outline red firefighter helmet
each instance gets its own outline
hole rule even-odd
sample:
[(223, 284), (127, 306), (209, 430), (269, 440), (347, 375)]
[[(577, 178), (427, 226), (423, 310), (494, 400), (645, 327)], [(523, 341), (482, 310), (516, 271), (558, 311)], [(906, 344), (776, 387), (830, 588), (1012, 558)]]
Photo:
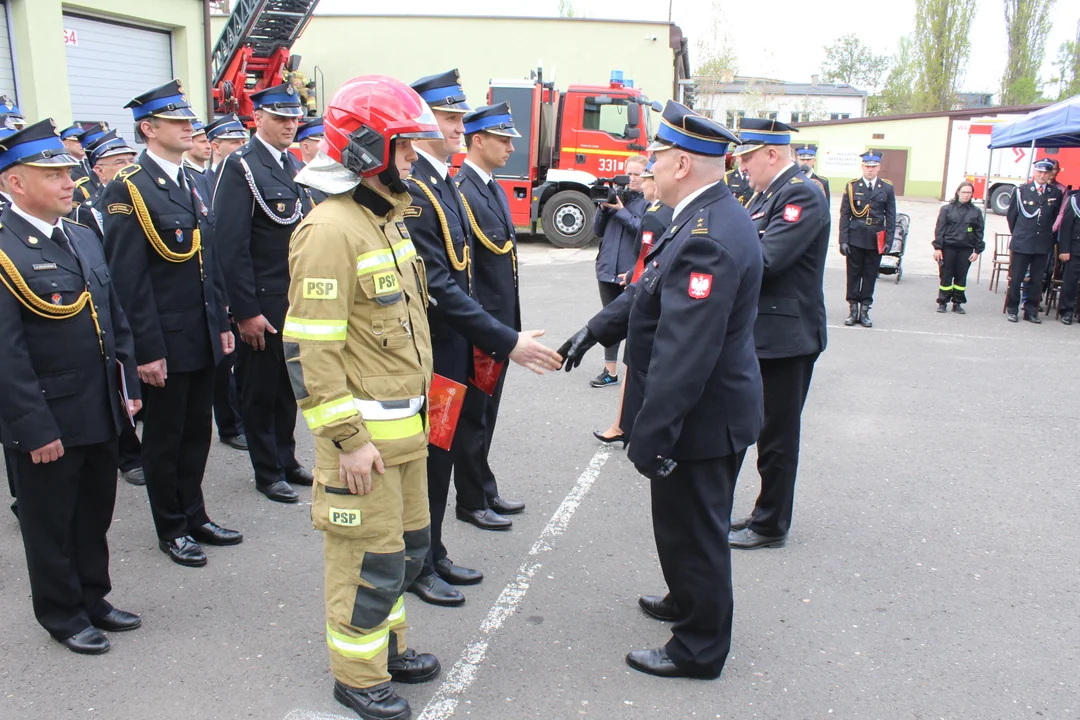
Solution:
[(369, 75), (355, 78), (346, 83), (331, 99), (324, 114), (324, 137), (319, 148), (331, 158), (362, 177), (372, 177), (388, 170), (392, 170), (394, 138), (442, 138), (441, 132), (432, 111), (416, 92), (406, 84), (389, 76)]

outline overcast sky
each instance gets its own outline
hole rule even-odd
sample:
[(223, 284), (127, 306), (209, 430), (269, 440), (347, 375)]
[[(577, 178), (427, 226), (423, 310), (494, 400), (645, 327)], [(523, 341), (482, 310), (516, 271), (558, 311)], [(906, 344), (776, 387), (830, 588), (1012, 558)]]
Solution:
[[(730, 20), (730, 31), (739, 54), (739, 74), (763, 76), (790, 81), (805, 81), (819, 69), (824, 57), (823, 46), (850, 32), (856, 32), (879, 53), (892, 55), (900, 37), (912, 31), (915, 0), (891, 0), (873, 3), (872, 13), (864, 2), (845, 0), (773, 0), (766, 6), (749, 3), (724, 2), (726, 6), (740, 9), (739, 17)], [(980, 0), (972, 31), (972, 50), (961, 90), (969, 91), (998, 92), (1005, 59), (1006, 41), (1002, 4), (999, 0)], [(456, 3), (443, 0), (410, 0), (407, 11), (393, 7), (393, 13), (520, 16), (557, 16), (559, 0), (472, 0)], [(611, 18), (667, 21), (669, 0), (571, 0), (577, 14), (591, 18)], [(691, 65), (697, 64), (696, 39), (711, 23), (713, 0), (671, 0), (672, 19), (691, 41)], [(1052, 62), (1062, 41), (1074, 38), (1080, 18), (1080, 4), (1074, 0), (1057, 0), (1054, 21), (1048, 43), (1042, 79), (1051, 78)], [(318, 13), (369, 12), (372, 4), (364, 0), (321, 0)], [(783, 17), (791, 18), (791, 40), (779, 43), (762, 40), (772, 22)], [(465, 38), (448, 38), (447, 53), (455, 46)], [(1056, 89), (1046, 91), (1056, 97)], [(597, 48), (600, 53), (612, 48)]]

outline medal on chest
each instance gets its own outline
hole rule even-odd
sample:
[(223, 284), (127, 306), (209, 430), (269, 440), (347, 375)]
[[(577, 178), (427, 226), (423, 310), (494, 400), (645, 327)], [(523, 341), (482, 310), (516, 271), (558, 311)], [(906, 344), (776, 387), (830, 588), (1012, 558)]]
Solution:
[(176, 229), (175, 234), (177, 244), (178, 243), (184, 243), (184, 234), (182, 229)]

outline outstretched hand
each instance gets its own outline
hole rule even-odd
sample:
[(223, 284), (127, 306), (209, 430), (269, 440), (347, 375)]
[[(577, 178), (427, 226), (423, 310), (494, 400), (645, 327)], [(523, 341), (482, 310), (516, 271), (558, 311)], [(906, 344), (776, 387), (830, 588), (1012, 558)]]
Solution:
[(598, 340), (586, 325), (559, 348), (558, 353), (562, 360), (562, 367), (567, 373), (579, 366), (584, 356), (589, 349), (597, 344)]

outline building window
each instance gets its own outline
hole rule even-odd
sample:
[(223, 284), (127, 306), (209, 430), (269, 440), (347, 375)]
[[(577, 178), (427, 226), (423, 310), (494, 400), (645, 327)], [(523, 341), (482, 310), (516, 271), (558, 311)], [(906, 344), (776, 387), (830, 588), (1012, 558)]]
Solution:
[(726, 113), (726, 127), (733, 129), (738, 127), (738, 121), (745, 117), (746, 113), (742, 110), (736, 111), (728, 110)]
[(806, 111), (802, 112), (791, 112), (791, 121), (796, 123), (805, 122), (810, 122), (810, 112)]
[(774, 111), (758, 111), (758, 119), (763, 119), (778, 120), (778, 112)]
[(713, 109), (700, 109), (695, 111), (696, 112), (704, 117), (711, 119), (713, 118)]
[(831, 120), (841, 120), (850, 118), (850, 113), (833, 113), (829, 116)]

